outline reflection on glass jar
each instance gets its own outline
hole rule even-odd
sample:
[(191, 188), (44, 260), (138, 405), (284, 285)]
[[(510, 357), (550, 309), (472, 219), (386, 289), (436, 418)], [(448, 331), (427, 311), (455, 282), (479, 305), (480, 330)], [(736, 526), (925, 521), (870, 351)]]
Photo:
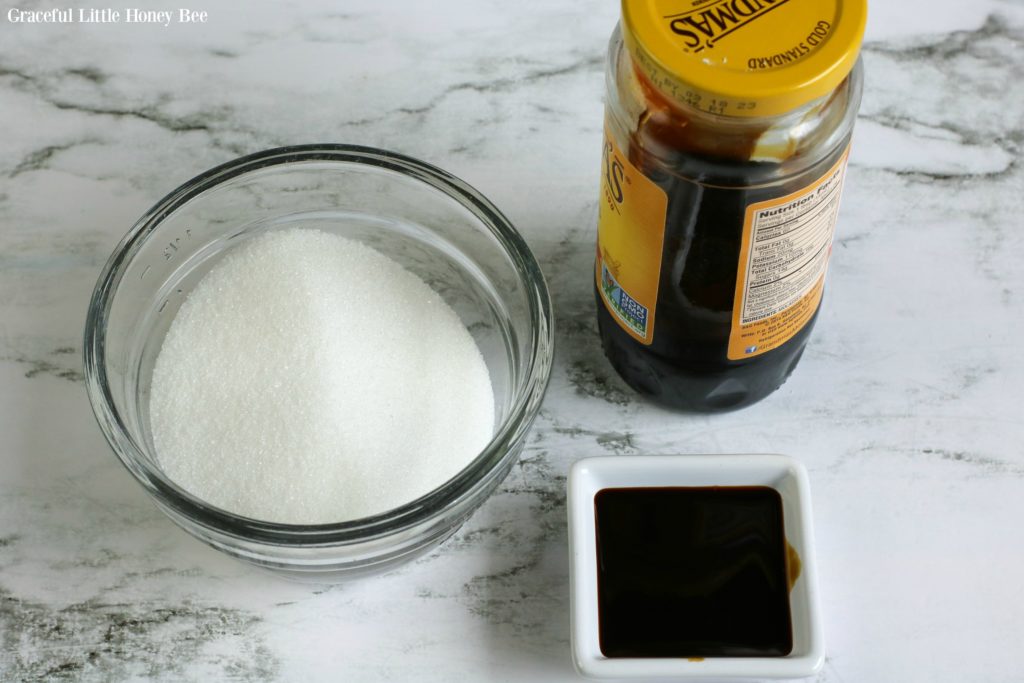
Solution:
[(638, 391), (666, 405), (686, 410), (713, 411), (742, 408), (770, 394), (784, 382), (799, 360), (819, 311), (852, 131), (862, 91), (862, 68), (858, 55), (866, 17), (865, 2), (835, 0), (810, 6), (760, 0), (671, 3), (648, 0), (623, 3), (623, 23), (612, 35), (607, 64), (607, 99), (595, 282), (599, 328), (606, 355), (623, 378)]

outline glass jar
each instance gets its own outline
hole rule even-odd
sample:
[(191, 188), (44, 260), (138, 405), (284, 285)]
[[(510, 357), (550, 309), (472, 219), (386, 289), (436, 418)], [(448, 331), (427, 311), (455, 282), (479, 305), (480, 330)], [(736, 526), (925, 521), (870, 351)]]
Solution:
[(623, 0), (621, 26), (612, 35), (607, 64), (607, 98), (595, 282), (599, 329), (605, 353), (620, 375), (636, 390), (668, 406), (695, 412), (742, 408), (767, 396), (785, 381), (801, 357), (819, 310), (852, 131), (861, 96), (863, 75), (858, 54), (867, 14), (864, 0), (802, 3), (798, 0)]

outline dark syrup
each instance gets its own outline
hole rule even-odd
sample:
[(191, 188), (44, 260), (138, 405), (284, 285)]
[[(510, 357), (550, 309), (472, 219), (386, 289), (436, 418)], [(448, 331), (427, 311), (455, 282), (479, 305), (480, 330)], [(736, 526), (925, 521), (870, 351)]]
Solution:
[(600, 648), (606, 657), (730, 657), (785, 656), (793, 650), (789, 596), (795, 562), (785, 538), (781, 495), (773, 488), (756, 486), (746, 487), (626, 488), (603, 489), (595, 495)]
[(849, 137), (821, 160), (781, 184), (776, 182), (786, 161), (766, 162), (751, 160), (757, 136), (726, 137), (664, 115), (666, 104), (642, 117), (637, 131), (629, 137), (629, 161), (666, 192), (668, 203), (657, 302), (657, 315), (652, 343), (646, 346), (633, 339), (607, 311), (596, 288), (599, 333), (605, 354), (620, 375), (632, 388), (667, 406), (690, 411), (709, 412), (738, 409), (761, 400), (783, 384), (798, 363), (818, 315), (817, 311), (804, 327), (780, 347), (754, 357), (735, 361), (727, 358), (745, 210), (751, 204), (797, 192), (827, 172), (845, 152)]

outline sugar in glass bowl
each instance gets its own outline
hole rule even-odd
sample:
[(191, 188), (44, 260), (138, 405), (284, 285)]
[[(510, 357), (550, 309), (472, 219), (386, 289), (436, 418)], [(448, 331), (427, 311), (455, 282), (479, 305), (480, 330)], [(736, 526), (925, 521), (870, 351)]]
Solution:
[[(332, 581), (381, 572), (424, 553), (452, 534), (501, 482), (516, 459), (544, 396), (553, 354), (553, 322), (549, 292), (537, 262), (515, 228), (484, 196), (450, 174), (417, 160), (378, 149), (347, 145), (305, 145), (267, 150), (218, 166), (179, 187), (146, 213), (118, 245), (99, 278), (89, 306), (84, 339), (85, 374), (89, 398), (100, 427), (115, 453), (158, 505), (180, 527), (211, 546), (241, 560), (302, 580)], [(184, 299), (226, 250), (264, 232), (296, 225), (332, 232), (367, 244), (426, 281), (456, 312), (472, 335), (486, 363), (494, 392), (496, 413), (494, 436), (481, 453), (455, 477), (418, 499), (376, 516), (330, 524), (302, 525), (267, 522), (237, 515), (204, 502), (171, 481), (161, 469), (152, 440), (148, 407), (153, 368), (167, 330)]]

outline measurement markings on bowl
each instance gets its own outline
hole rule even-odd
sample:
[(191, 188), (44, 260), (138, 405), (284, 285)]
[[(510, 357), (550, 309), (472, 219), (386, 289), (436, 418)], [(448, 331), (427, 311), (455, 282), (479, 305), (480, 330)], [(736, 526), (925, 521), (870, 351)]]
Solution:
[(191, 229), (185, 229), (185, 233), (184, 237), (177, 237), (169, 243), (164, 249), (163, 253), (165, 260), (170, 260), (179, 249), (178, 245), (184, 240), (187, 240), (191, 238)]

